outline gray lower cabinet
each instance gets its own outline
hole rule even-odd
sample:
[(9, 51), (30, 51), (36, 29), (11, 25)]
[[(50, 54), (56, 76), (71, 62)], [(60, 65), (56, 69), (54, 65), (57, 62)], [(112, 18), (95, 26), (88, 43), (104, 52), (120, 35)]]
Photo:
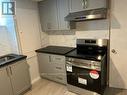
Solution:
[(40, 76), (44, 78), (52, 80), (63, 84), (66, 84), (66, 78), (65, 63), (65, 56), (51, 54), (43, 53), (38, 53), (39, 68)]
[(31, 87), (30, 75), (29, 71), (29, 67), (26, 61), (27, 60), (21, 60), (23, 61), (19, 61), (14, 64), (10, 65), (9, 69), (10, 67), (10, 71), (11, 75), (10, 74), (13, 89), (14, 93), (14, 95), (19, 95), (20, 94)]
[(48, 79), (52, 80), (54, 76), (53, 73), (53, 64), (51, 62), (51, 55), (43, 53), (38, 53), (39, 69), (40, 75), (41, 76)]
[(0, 68), (0, 95), (13, 95), (11, 83), (10, 78), (8, 72), (7, 67), (2, 67), (4, 68)]
[(0, 68), (0, 95), (19, 95), (23, 93), (30, 88), (31, 88), (31, 84), (29, 71), (29, 67), (26, 61), (27, 60), (21, 60), (23, 61), (19, 61), (13, 64)]

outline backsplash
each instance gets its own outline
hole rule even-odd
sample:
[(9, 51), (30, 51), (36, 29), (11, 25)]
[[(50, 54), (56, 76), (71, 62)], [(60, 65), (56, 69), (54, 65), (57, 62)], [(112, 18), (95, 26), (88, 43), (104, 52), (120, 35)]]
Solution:
[(83, 22), (77, 23), (77, 29), (72, 31), (52, 31), (48, 33), (49, 35), (48, 34), (49, 40), (49, 45), (65, 46), (76, 47), (76, 39), (80, 38), (83, 39), (101, 39), (99, 38), (105, 39), (109, 39), (109, 24), (108, 20), (102, 20), (100, 21), (93, 21)]

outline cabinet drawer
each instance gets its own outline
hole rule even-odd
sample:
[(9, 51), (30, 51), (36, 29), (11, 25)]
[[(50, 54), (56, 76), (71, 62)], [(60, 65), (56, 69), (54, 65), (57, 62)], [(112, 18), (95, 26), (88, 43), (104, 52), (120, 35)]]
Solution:
[(52, 63), (54, 64), (54, 70), (57, 72), (65, 72), (65, 65), (63, 64), (61, 65), (56, 63)]
[(66, 78), (66, 76), (64, 75), (58, 75), (60, 76), (55, 76), (55, 80), (54, 78), (55, 81), (60, 83), (65, 84), (67, 83)]
[(57, 63), (61, 64), (65, 63), (65, 57), (64, 56), (56, 55), (51, 55), (51, 60), (53, 63)]

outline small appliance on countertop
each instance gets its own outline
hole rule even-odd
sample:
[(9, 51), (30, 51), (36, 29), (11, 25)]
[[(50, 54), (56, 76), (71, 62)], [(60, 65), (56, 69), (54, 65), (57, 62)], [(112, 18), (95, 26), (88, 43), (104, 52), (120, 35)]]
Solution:
[(74, 49), (76, 49), (72, 47), (58, 46), (47, 46), (47, 47), (36, 50), (36, 52), (43, 53), (47, 53), (60, 55), (64, 55), (73, 50)]
[(96, 39), (98, 40), (90, 39), (78, 39), (77, 42), (77, 48), (66, 54), (66, 63), (67, 81), (67, 86), (68, 90), (74, 92), (78, 94), (93, 95), (103, 95), (104, 92), (106, 87), (107, 81), (107, 50), (108, 40), (104, 39)]

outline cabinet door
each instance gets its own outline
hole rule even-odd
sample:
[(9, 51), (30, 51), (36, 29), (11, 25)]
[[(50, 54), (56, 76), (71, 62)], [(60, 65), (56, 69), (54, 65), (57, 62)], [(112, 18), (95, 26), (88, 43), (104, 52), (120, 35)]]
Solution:
[(42, 1), (39, 5), (40, 13), (40, 17), (43, 30), (47, 31), (54, 30), (58, 30), (58, 17), (57, 4), (57, 0), (44, 0), (46, 1)]
[(29, 67), (26, 61), (27, 60), (24, 60), (20, 61), (14, 64), (9, 66), (11, 80), (14, 93), (14, 95), (19, 95), (31, 87), (31, 84), (29, 71)]
[(45, 78), (47, 78), (51, 80), (55, 79), (54, 78), (54, 76), (53, 73), (54, 75), (53, 70), (54, 66), (53, 65), (51, 62), (51, 55), (50, 54), (42, 53), (38, 53), (39, 69), (40, 75)]
[(87, 5), (86, 3), (87, 9), (86, 7), (87, 10), (92, 9), (102, 8), (106, 8), (107, 6), (108, 0), (87, 0)]
[(57, 4), (57, 0), (47, 0), (49, 1), (47, 7), (48, 5), (49, 10), (48, 8), (49, 11), (46, 11), (50, 13), (49, 14), (48, 25), (50, 29), (48, 30), (58, 30), (58, 13), (57, 9), (58, 11)]
[(70, 8), (70, 12), (74, 12), (83, 11), (84, 10), (83, 5), (83, 0), (69, 0), (70, 2), (69, 1)]
[(46, 30), (50, 29), (49, 23), (48, 19), (49, 21), (49, 11), (48, 4), (48, 0), (44, 0), (44, 1), (39, 3), (39, 11), (41, 23), (42, 29), (44, 31), (48, 31)]
[(59, 26), (59, 30), (69, 30), (69, 23), (67, 21), (66, 22), (64, 18), (69, 14), (69, 0), (57, 0), (58, 5), (57, 3), (58, 7), (58, 16)]
[(70, 12), (76, 12), (86, 10), (93, 9), (106, 7), (107, 0), (70, 0)]
[(4, 68), (0, 68), (0, 95), (13, 95), (11, 83), (9, 75), (9, 73), (8, 69), (3, 67)]

